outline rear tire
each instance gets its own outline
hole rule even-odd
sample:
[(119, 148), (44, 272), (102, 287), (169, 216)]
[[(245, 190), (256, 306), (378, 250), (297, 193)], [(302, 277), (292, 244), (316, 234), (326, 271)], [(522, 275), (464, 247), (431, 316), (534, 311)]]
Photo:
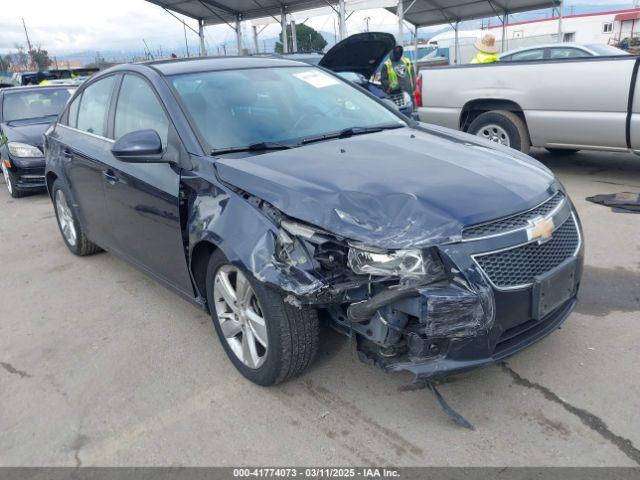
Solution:
[(468, 128), (468, 133), (479, 136), (488, 140), (505, 145), (520, 151), (526, 154), (529, 152), (531, 145), (529, 134), (526, 124), (519, 116), (512, 112), (508, 111), (497, 110), (484, 113), (475, 118)]
[(575, 149), (571, 149), (553, 148), (547, 147), (546, 150), (550, 153), (556, 155), (572, 155), (580, 151), (581, 150)]
[[(310, 365), (317, 352), (319, 340), (319, 324), (316, 309), (308, 306), (297, 307), (284, 301), (284, 295), (254, 278), (252, 274), (233, 265), (228, 261), (220, 250), (215, 250), (209, 261), (207, 271), (207, 299), (215, 329), (227, 355), (238, 371), (249, 380), (260, 385), (267, 386), (280, 383), (298, 375)], [(258, 312), (258, 318), (263, 319), (267, 346), (261, 347), (258, 343), (258, 333), (254, 331), (247, 338), (244, 332), (250, 329), (249, 315), (237, 313), (235, 309), (227, 308), (221, 285), (227, 281), (236, 298), (242, 296), (238, 284), (238, 273), (250, 288), (242, 287), (243, 291), (251, 290), (249, 294), (250, 299), (245, 302), (251, 313)], [(243, 352), (244, 342), (255, 339), (255, 346), (260, 348), (262, 355), (258, 361), (244, 361), (241, 354), (237, 353), (239, 347)], [(217, 312), (223, 315), (224, 331)], [(226, 279), (220, 280), (219, 273)], [(264, 336), (264, 330), (259, 334)]]
[(77, 211), (72, 202), (70, 192), (62, 180), (58, 179), (53, 183), (51, 192), (57, 221), (63, 240), (70, 251), (74, 254), (80, 256), (85, 256), (94, 254), (102, 250), (101, 248), (94, 244), (86, 237), (78, 216)]
[(9, 170), (7, 168), (2, 160), (2, 171), (9, 194), (14, 198), (18, 198), (26, 196), (28, 193), (27, 191), (19, 189), (16, 185), (16, 181), (13, 173)]

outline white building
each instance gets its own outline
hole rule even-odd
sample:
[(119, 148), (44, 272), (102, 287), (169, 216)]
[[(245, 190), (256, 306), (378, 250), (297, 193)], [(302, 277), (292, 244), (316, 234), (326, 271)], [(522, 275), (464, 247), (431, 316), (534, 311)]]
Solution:
[[(597, 43), (602, 44), (609, 44), (624, 38), (637, 35), (640, 31), (640, 8), (586, 14), (565, 16), (562, 21), (563, 42), (575, 42), (583, 44)], [(555, 35), (557, 40), (558, 29), (558, 18), (553, 18), (511, 23), (507, 25), (506, 41), (523, 38)], [(502, 25), (497, 25), (489, 28), (501, 41), (502, 33)]]
[[(562, 33), (560, 41), (584, 44), (613, 44), (622, 39), (633, 36), (640, 36), (640, 8), (629, 9), (588, 14), (571, 15), (563, 17), (561, 29)], [(559, 19), (555, 17), (521, 22), (508, 23), (504, 43), (502, 41), (502, 24), (492, 26), (487, 29), (495, 35), (498, 44), (503, 52), (532, 45), (558, 42), (559, 24)], [(472, 46), (476, 39), (480, 38), (488, 30), (460, 30), (458, 34), (460, 63), (465, 63), (474, 55)], [(454, 64), (456, 55), (454, 51), (455, 35), (454, 31), (448, 31), (437, 35), (429, 40), (429, 44), (436, 44), (442, 48), (450, 48), (450, 61)]]

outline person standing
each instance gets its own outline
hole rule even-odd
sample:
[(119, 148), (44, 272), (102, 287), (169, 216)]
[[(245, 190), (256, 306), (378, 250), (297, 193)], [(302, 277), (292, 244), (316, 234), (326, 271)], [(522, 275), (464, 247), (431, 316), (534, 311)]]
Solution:
[(483, 36), (480, 40), (476, 41), (474, 45), (478, 52), (476, 56), (472, 59), (471, 63), (475, 64), (494, 63), (500, 61), (497, 53), (499, 49), (496, 44), (496, 40), (494, 34), (488, 33)]
[(393, 49), (389, 57), (383, 65), (381, 73), (381, 82), (386, 92), (389, 93), (404, 91), (411, 95), (413, 94), (414, 86), (412, 66), (410, 60), (403, 56), (403, 47), (397, 44)]

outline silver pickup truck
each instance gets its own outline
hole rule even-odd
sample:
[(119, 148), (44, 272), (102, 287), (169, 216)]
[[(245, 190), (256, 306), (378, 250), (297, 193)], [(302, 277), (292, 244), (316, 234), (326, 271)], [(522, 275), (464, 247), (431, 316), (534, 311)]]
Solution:
[(546, 148), (551, 151), (577, 151), (583, 149), (615, 151), (640, 151), (640, 92), (636, 93), (639, 56), (624, 56), (505, 63), (430, 68), (422, 71), (417, 83), (416, 99), (420, 121), (462, 130), (504, 144), (527, 153), (531, 146)]

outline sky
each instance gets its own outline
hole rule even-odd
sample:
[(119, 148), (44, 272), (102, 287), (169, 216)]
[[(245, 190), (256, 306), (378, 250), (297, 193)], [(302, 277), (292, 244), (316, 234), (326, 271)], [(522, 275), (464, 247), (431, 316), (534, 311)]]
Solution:
[[(185, 40), (182, 24), (159, 7), (142, 0), (25, 0), (15, 1), (3, 0), (0, 10), (0, 54), (15, 51), (16, 44), (26, 44), (22, 21), (24, 17), (32, 44), (47, 49), (51, 55), (62, 55), (82, 51), (144, 51), (143, 38), (154, 53), (162, 49), (166, 54), (169, 50), (180, 48), (179, 55), (183, 55)], [(369, 17), (370, 29), (395, 33), (397, 29), (397, 17), (383, 9), (355, 11), (347, 23), (348, 34), (365, 31), (365, 18)], [(215, 53), (223, 42), (231, 48), (235, 43), (234, 33), (227, 25), (206, 27), (206, 37), (209, 53)], [(330, 33), (334, 31), (335, 15), (322, 15), (309, 19), (306, 23), (316, 29)], [(631, 7), (633, 2), (622, 0), (565, 0), (565, 6), (585, 4), (593, 5), (626, 4)], [(277, 37), (280, 29), (278, 25), (269, 25), (260, 36), (264, 38)], [(187, 29), (187, 38), (191, 49), (195, 49), (198, 42), (197, 36)], [(186, 19), (188, 23), (197, 29), (195, 21)]]

